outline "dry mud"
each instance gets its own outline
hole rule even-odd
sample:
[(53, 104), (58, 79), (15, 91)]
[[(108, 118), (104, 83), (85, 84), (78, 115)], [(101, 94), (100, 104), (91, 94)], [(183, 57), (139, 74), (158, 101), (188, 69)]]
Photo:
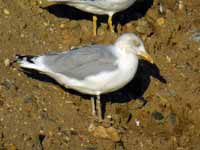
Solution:
[[(147, 0), (138, 2), (132, 7), (123, 12), (116, 14), (113, 19), (116, 26), (116, 33), (110, 33), (106, 24), (106, 16), (99, 16), (98, 36), (92, 37), (92, 15), (80, 11), (63, 5), (49, 5), (44, 2), (38, 2), (34, 0), (0, 0), (0, 118), (0, 150), (94, 150), (162, 150), (200, 150), (200, 144), (200, 32), (200, 2), (196, 0), (185, 1), (167, 0), (160, 4), (158, 0), (151, 1)], [(49, 52), (50, 51), (63, 51), (72, 47), (81, 46), (94, 43), (105, 44), (114, 42), (117, 37), (124, 32), (132, 32), (136, 33), (143, 39), (146, 48), (152, 56), (156, 65), (151, 65), (145, 61), (141, 61), (139, 67), (137, 75), (130, 84), (123, 89), (114, 93), (103, 96), (105, 111), (104, 116), (111, 116), (113, 121), (112, 127), (115, 128), (120, 135), (120, 141), (114, 142), (112, 138), (106, 139), (99, 137), (88, 131), (91, 121), (91, 112), (90, 97), (78, 93), (73, 91), (69, 91), (62, 88), (53, 81), (43, 76), (36, 74), (27, 75), (22, 72), (17, 65), (11, 66), (9, 64), (14, 58), (16, 54), (27, 55), (35, 55)], [(139, 97), (143, 96), (146, 102), (144, 106)], [(164, 12), (159, 12), (160, 8), (164, 8)]]

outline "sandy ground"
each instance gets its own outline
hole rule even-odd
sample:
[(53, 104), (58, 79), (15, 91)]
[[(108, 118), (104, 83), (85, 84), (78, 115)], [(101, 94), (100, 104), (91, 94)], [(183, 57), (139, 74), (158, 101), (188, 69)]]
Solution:
[[(110, 33), (107, 27), (106, 20), (107, 16), (99, 16), (98, 36), (92, 37), (92, 15), (80, 11), (63, 5), (50, 5), (38, 2), (34, 0), (16, 0), (12, 1), (0, 0), (0, 120), (0, 150), (120, 150), (200, 150), (200, 144), (200, 30), (200, 1), (196, 0), (185, 1), (165, 0), (160, 6), (158, 0), (150, 1), (140, 1), (126, 11), (116, 14), (113, 19), (116, 26), (116, 33)], [(27, 55), (35, 55), (49, 52), (50, 51), (63, 51), (73, 47), (96, 43), (106, 44), (114, 41), (118, 36), (125, 32), (132, 32), (136, 33), (143, 39), (146, 48), (152, 56), (156, 65), (153, 65), (141, 60), (137, 75), (130, 84), (121, 90), (103, 97), (105, 109), (104, 118), (108, 116), (112, 118), (113, 123), (108, 125), (100, 125), (103, 129), (112, 128), (114, 136), (102, 138), (102, 130), (98, 131), (100, 135), (87, 129), (91, 126), (91, 110), (90, 97), (81, 95), (76, 92), (63, 89), (53, 81), (43, 76), (36, 74), (27, 75), (22, 72), (17, 65), (11, 66), (9, 64), (14, 58), (16, 54)], [(146, 101), (145, 106), (139, 97), (143, 96)], [(158, 12), (160, 7), (164, 9), (163, 13)], [(121, 138), (116, 140), (116, 136)]]

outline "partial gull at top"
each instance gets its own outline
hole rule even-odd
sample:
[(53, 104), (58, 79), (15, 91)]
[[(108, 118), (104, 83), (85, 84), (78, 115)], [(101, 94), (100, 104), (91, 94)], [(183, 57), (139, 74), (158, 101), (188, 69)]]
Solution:
[[(112, 24), (112, 16), (116, 13), (124, 10), (131, 6), (136, 0), (47, 0), (50, 2), (57, 2), (62, 3), (67, 5), (72, 6), (83, 11), (95, 14), (102, 15), (107, 15), (109, 16), (108, 20), (108, 24), (111, 31), (114, 32), (114, 30)], [(97, 23), (97, 17), (95, 16), (93, 16), (93, 34), (96, 35), (96, 30), (97, 26), (96, 21)]]

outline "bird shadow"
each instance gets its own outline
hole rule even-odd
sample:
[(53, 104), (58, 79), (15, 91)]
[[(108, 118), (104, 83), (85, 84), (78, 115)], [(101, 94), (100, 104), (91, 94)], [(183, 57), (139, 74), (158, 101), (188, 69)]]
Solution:
[[(113, 17), (113, 24), (115, 25), (119, 24), (123, 25), (133, 20), (136, 20), (144, 16), (149, 8), (153, 5), (153, 0), (139, 0), (141, 1), (136, 1), (132, 6), (122, 12), (120, 12), (116, 13)], [(92, 14), (80, 10), (73, 7), (68, 6), (63, 4), (55, 4), (42, 8), (44, 9), (58, 17), (63, 18), (67, 18), (73, 20), (81, 20), (85, 19), (88, 20), (92, 20)], [(100, 25), (99, 23), (102, 22), (107, 22), (107, 16), (105, 15), (96, 15), (98, 16), (98, 26)]]
[[(144, 100), (142, 97), (146, 90), (147, 90), (151, 80), (151, 77), (153, 77), (163, 83), (167, 83), (166, 79), (160, 74), (160, 71), (156, 64), (151, 64), (148, 62), (144, 60), (139, 60), (139, 63), (138, 68), (136, 74), (130, 83), (128, 84), (123, 88), (115, 92), (109, 93), (110, 94), (105, 94), (101, 96), (101, 100), (105, 102), (108, 101), (112, 102), (113, 103), (123, 103), (128, 102), (134, 99), (141, 98)], [(40, 81), (52, 83), (61, 87), (62, 89), (71, 94), (80, 96), (84, 98), (85, 99), (90, 99), (91, 97), (91, 95), (83, 94), (76, 91), (75, 90), (67, 89), (61, 85), (59, 84), (53, 79), (44, 74), (42, 74), (37, 71), (30, 69), (24, 68), (20, 69), (29, 77), (33, 79), (40, 80)]]

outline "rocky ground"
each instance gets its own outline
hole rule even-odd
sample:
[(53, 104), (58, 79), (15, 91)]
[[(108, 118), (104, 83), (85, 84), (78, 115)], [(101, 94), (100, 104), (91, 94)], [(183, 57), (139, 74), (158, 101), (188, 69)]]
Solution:
[[(116, 28), (116, 33), (110, 33), (107, 27), (106, 20), (107, 16), (99, 16), (99, 21), (98, 34), (95, 38), (92, 34), (92, 15), (80, 11), (63, 5), (50, 5), (44, 1), (26, 0), (17, 0), (13, 1), (5, 0), (0, 0), (0, 121), (0, 150), (97, 150), (154, 150), (158, 149), (167, 150), (200, 150), (200, 143), (200, 68), (200, 2), (196, 0), (185, 1), (179, 0), (152, 1), (146, 0), (141, 0), (125, 11), (117, 14), (113, 17)], [(143, 39), (146, 48), (154, 59), (156, 65), (151, 65), (145, 61), (141, 61), (139, 67), (137, 75), (130, 84), (121, 90), (103, 97), (105, 109), (104, 117), (113, 120), (112, 124), (93, 125), (91, 117), (91, 105), (89, 96), (81, 95), (77, 92), (65, 90), (53, 81), (43, 76), (36, 74), (25, 74), (19, 69), (18, 65), (10, 65), (16, 54), (31, 55), (46, 53), (50, 51), (63, 51), (72, 47), (81, 46), (93, 43), (107, 44), (115, 41), (118, 36), (125, 32), (132, 32), (136, 33)], [(138, 98), (143, 96), (146, 103)]]

